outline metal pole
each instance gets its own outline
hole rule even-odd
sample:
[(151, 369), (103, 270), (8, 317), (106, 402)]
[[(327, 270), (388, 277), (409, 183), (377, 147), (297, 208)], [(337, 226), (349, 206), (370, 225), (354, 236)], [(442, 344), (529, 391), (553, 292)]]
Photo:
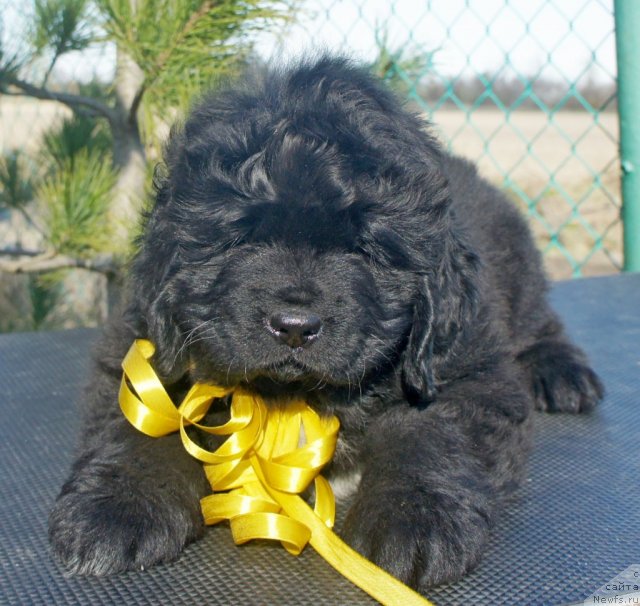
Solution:
[(616, 48), (618, 72), (618, 107), (620, 134), (620, 147), (621, 169), (624, 271), (640, 271), (640, 0), (615, 0), (614, 8), (616, 36)]

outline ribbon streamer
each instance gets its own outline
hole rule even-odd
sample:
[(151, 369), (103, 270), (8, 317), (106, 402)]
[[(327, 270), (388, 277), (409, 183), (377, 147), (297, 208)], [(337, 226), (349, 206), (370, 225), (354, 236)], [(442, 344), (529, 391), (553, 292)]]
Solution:
[[(280, 407), (267, 407), (259, 396), (240, 389), (229, 389), (207, 384), (194, 384), (177, 409), (149, 362), (156, 348), (148, 340), (136, 340), (123, 360), (123, 374), (119, 397), (122, 412), (132, 425), (149, 436), (158, 437), (179, 431), (186, 450), (201, 462), (214, 493), (200, 500), (205, 524), (212, 525), (228, 519), (235, 544), (241, 544), (256, 539), (278, 540), (292, 555), (298, 555), (308, 543), (336, 570), (385, 606), (434, 606), (430, 602), (350, 548), (332, 530), (335, 518), (335, 500), (330, 484), (319, 472), (333, 457), (339, 426), (337, 417), (321, 417), (302, 400)], [(222, 425), (210, 426), (199, 424), (215, 401), (231, 394), (230, 419)], [(209, 434), (228, 437), (214, 452), (202, 448), (191, 439), (185, 430), (189, 424)], [(312, 509), (301, 496), (313, 482), (315, 490), (315, 502)]]

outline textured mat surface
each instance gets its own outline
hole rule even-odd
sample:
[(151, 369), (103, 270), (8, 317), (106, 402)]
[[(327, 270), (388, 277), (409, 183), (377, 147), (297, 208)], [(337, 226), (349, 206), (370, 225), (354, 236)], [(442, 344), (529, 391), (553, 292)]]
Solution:
[[(551, 296), (575, 340), (586, 349), (607, 387), (606, 401), (592, 416), (536, 415), (536, 437), (528, 481), (509, 510), (501, 517), (481, 566), (460, 583), (432, 590), (428, 596), (439, 606), (450, 604), (561, 605), (583, 601), (598, 587), (632, 564), (640, 564), (640, 274), (573, 281), (556, 285)], [(87, 367), (88, 355), (96, 331), (80, 330), (55, 333), (0, 335), (0, 604), (92, 604), (203, 604), (216, 605), (373, 604), (371, 600), (341, 577), (309, 548), (296, 559), (277, 546), (259, 545), (234, 546), (227, 527), (210, 528), (203, 540), (189, 547), (178, 563), (106, 579), (66, 578), (49, 557), (46, 536), (46, 517), (72, 458), (76, 422), (74, 412)]]

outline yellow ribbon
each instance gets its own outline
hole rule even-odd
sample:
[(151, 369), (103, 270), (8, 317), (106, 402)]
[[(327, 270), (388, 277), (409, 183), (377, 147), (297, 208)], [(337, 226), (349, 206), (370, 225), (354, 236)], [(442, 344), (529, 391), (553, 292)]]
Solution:
[[(229, 389), (207, 384), (194, 384), (178, 408), (172, 402), (149, 362), (155, 350), (153, 344), (145, 340), (135, 340), (122, 364), (124, 372), (119, 395), (121, 409), (127, 419), (141, 432), (156, 438), (179, 430), (186, 450), (204, 464), (204, 469), (214, 493), (200, 500), (206, 525), (229, 520), (234, 542), (238, 545), (257, 538), (277, 540), (292, 554), (298, 555), (308, 543), (336, 570), (385, 606), (430, 606), (430, 602), (350, 548), (331, 531), (335, 518), (335, 499), (329, 483), (318, 473), (333, 457), (339, 426), (337, 417), (321, 417), (302, 400), (279, 407), (268, 407), (257, 395), (238, 389)], [(231, 394), (230, 418), (224, 425), (208, 426), (199, 423), (216, 400)], [(189, 437), (185, 429), (188, 424), (210, 434), (229, 437), (213, 452), (202, 448)], [(315, 500), (313, 510), (300, 495), (314, 482)]]

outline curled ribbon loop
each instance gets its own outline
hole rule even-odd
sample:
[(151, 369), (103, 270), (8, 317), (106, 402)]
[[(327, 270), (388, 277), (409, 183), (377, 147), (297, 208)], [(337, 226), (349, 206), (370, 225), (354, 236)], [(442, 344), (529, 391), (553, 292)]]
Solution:
[[(158, 437), (179, 431), (186, 450), (201, 462), (214, 493), (200, 500), (205, 524), (216, 524), (224, 520), (229, 520), (234, 542), (240, 544), (259, 538), (280, 541), (284, 549), (297, 556), (308, 543), (341, 574), (386, 606), (429, 606), (430, 602), (352, 550), (331, 531), (335, 520), (335, 500), (330, 484), (319, 473), (333, 457), (340, 423), (336, 417), (322, 417), (301, 400), (282, 407), (268, 408), (259, 396), (239, 389), (230, 389), (208, 384), (194, 384), (178, 408), (174, 405), (149, 362), (155, 350), (149, 341), (136, 339), (123, 362), (123, 375), (119, 396), (122, 412), (132, 425), (149, 436)], [(231, 395), (228, 421), (222, 425), (209, 426), (199, 423), (216, 401)], [(211, 435), (228, 436), (213, 453), (192, 441), (185, 428), (190, 424)], [(316, 501), (312, 509), (301, 495), (313, 482)]]

